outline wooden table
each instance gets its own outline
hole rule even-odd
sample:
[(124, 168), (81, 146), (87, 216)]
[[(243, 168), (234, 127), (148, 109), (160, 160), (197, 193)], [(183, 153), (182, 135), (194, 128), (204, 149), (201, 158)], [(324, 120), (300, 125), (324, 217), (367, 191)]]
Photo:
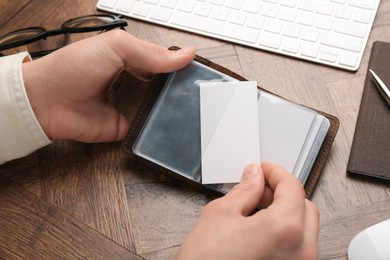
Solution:
[[(185, 236), (197, 219), (203, 206), (211, 199), (205, 194), (178, 181), (162, 175), (155, 171), (128, 158), (122, 151), (119, 143), (90, 144), (68, 141), (58, 141), (24, 158), (0, 166), (0, 258), (53, 258), (172, 259)], [(388, 41), (390, 37), (390, 1), (382, 0), (364, 56), (360, 69), (354, 73), (298, 60), (134, 20), (128, 20), (129, 26), (125, 29), (135, 36), (166, 47), (173, 45), (184, 46), (191, 44), (196, 46), (199, 54), (225, 66), (251, 80), (256, 80), (267, 89), (289, 99), (335, 115), (340, 119), (341, 125), (324, 170), (312, 198), (319, 207), (321, 214), (321, 228), (318, 249), (320, 259), (347, 259), (347, 248), (352, 237), (363, 228), (390, 217), (390, 191), (388, 182), (353, 178), (345, 174), (372, 44), (376, 40)], [(12, 1), (0, 0), (0, 35), (15, 29), (37, 25), (52, 29), (59, 27), (66, 19), (98, 12), (96, 8), (96, 0), (66, 0), (26, 0)], [(35, 44), (31, 48), (46, 48), (65, 44), (90, 36), (82, 33), (81, 35), (61, 36)]]

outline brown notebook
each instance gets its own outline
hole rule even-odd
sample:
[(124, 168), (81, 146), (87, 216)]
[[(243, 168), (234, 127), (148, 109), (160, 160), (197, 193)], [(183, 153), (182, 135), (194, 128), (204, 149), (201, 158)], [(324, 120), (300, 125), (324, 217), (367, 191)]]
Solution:
[[(143, 163), (154, 167), (166, 174), (173, 176), (199, 188), (216, 192), (220, 194), (225, 193), (228, 186), (215, 184), (208, 185), (200, 184), (201, 175), (199, 171), (200, 159), (199, 149), (200, 143), (198, 110), (199, 106), (199, 97), (194, 87), (185, 86), (186, 90), (181, 90), (182, 87), (177, 88), (178, 92), (172, 91), (168, 95), (164, 86), (170, 84), (171, 74), (162, 74), (156, 75), (151, 82), (143, 82), (136, 79), (123, 70), (113, 82), (110, 94), (111, 101), (131, 120), (131, 126), (128, 134), (122, 144), (124, 151), (131, 157)], [(304, 185), (307, 197), (310, 197), (319, 178), (338, 129), (339, 122), (336, 117), (323, 112), (312, 109), (327, 119), (328, 127), (323, 138), (316, 148), (317, 152), (312, 160), (307, 178)], [(175, 80), (184, 80), (183, 84), (188, 84), (188, 77), (192, 77), (193, 81), (204, 80), (216, 80), (212, 72), (209, 76), (203, 69), (192, 68), (188, 73), (186, 67), (174, 76)], [(221, 66), (199, 56), (193, 60), (202, 67), (206, 67), (223, 74), (222, 81), (224, 75), (235, 80), (245, 81), (246, 79), (235, 73)], [(158, 119), (154, 120), (162, 97), (166, 95), (164, 109), (170, 109), (171, 103), (173, 108), (169, 112), (169, 124), (160, 123)], [(136, 113), (130, 100), (134, 100), (133, 87), (141, 85), (146, 90), (144, 94), (139, 96), (136, 101), (140, 103), (139, 109)], [(161, 164), (166, 152), (175, 162), (175, 166)], [(159, 126), (158, 130), (144, 137), (149, 128), (153, 128), (155, 123), (148, 123), (158, 121)], [(183, 115), (187, 115), (185, 124), (175, 124), (174, 120), (183, 120)], [(173, 147), (177, 147), (177, 157), (172, 156), (175, 151), (171, 147), (169, 151), (164, 150), (166, 146)], [(145, 148), (149, 154), (141, 156), (136, 152)], [(159, 150), (159, 160), (157, 164), (153, 154), (155, 150)], [(159, 137), (160, 131), (168, 133), (163, 138)], [(147, 143), (141, 148), (137, 148), (137, 143)], [(180, 173), (187, 171), (192, 173), (188, 176)], [(157, 118), (166, 116), (166, 113), (158, 114)], [(260, 90), (275, 95), (259, 87)], [(143, 142), (142, 138), (147, 138), (147, 142)], [(159, 139), (158, 142), (153, 142), (154, 138)], [(183, 150), (183, 145), (190, 148)], [(174, 169), (186, 169), (184, 171)]]
[[(390, 180), (390, 138), (389, 134), (390, 126), (390, 109), (381, 95), (374, 82), (368, 70), (367, 73), (365, 83), (358, 116), (347, 169), (348, 174), (356, 174), (375, 177)], [(375, 42), (373, 45), (368, 69), (372, 69), (388, 86), (390, 83), (390, 43), (382, 42)]]

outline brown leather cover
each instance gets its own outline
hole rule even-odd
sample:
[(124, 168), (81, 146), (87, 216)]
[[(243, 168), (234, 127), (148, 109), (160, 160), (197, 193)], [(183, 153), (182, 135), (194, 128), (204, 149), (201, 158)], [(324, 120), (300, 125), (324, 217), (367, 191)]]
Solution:
[[(133, 145), (141, 130), (168, 76), (168, 74), (157, 74), (152, 81), (148, 82), (141, 81), (133, 77), (125, 71), (122, 71), (113, 82), (110, 93), (110, 98), (117, 108), (129, 118), (131, 126), (127, 136), (122, 143), (123, 150), (130, 156), (146, 164), (150, 165), (171, 176), (176, 177), (197, 187), (204, 189), (205, 187), (199, 183), (185, 178), (169, 170), (159, 166), (134, 154), (132, 150)], [(315, 161), (310, 174), (305, 185), (306, 196), (310, 198), (321, 173), (333, 142), (339, 127), (339, 121), (336, 117), (326, 113), (319, 111), (318, 112), (328, 118), (330, 122), (330, 127), (319, 153)], [(197, 55), (195, 60), (225, 74), (242, 81), (246, 81), (246, 79), (239, 75), (219, 65)], [(137, 113), (134, 115), (134, 109), (129, 107), (134, 107), (130, 99), (139, 102), (139, 99), (135, 99), (132, 94), (130, 88), (141, 85), (146, 92), (143, 98)], [(172, 47), (172, 49), (177, 49), (177, 47)], [(267, 91), (261, 87), (258, 88)]]
[[(348, 174), (356, 174), (390, 180), (390, 138), (389, 134), (390, 126), (390, 108), (386, 103), (376, 86), (368, 70), (367, 72), (365, 83), (353, 140), (347, 170)], [(375, 42), (373, 45), (368, 69), (372, 69), (382, 80), (388, 87), (390, 84), (390, 43), (382, 42)]]

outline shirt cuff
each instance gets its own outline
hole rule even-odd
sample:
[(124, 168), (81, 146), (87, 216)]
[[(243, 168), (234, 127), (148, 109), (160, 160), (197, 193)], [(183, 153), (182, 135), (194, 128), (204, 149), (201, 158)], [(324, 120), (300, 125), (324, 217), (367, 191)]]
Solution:
[(52, 143), (41, 127), (33, 112), (25, 88), (22, 72), (22, 62), (32, 60), (27, 52), (20, 53), (0, 58), (0, 147), (0, 165), (7, 161), (25, 156), (46, 145)]

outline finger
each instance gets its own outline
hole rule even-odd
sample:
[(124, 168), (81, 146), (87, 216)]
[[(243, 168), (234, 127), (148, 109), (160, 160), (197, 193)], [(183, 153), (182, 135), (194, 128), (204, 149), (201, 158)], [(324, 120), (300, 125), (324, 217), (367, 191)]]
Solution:
[[(115, 30), (112, 34), (107, 36), (117, 44), (110, 46), (116, 46), (118, 47), (114, 50), (124, 62), (125, 68), (132, 68), (141, 71), (145, 71), (153, 73), (163, 73), (177, 70), (189, 64), (195, 56), (195, 49), (192, 45), (176, 51), (167, 49), (167, 48), (150, 43), (137, 38), (121, 30)], [(108, 32), (104, 34), (111, 33)]]
[(274, 193), (272, 189), (267, 185), (265, 185), (263, 194), (259, 203), (259, 208), (266, 208), (270, 205), (272, 204), (273, 200)]
[(232, 208), (237, 209), (242, 215), (246, 216), (250, 214), (258, 205), (260, 199), (262, 195), (264, 188), (264, 179), (262, 171), (258, 164), (251, 164), (245, 167), (240, 183), (234, 186), (232, 189), (223, 199), (227, 201)]
[(306, 199), (305, 202), (305, 217), (304, 236), (304, 240), (303, 242), (306, 246), (305, 250), (308, 251), (308, 250), (312, 250), (312, 252), (308, 255), (317, 255), (317, 248), (319, 233), (319, 222), (320, 216), (318, 208), (315, 204)]
[(149, 51), (143, 50), (144, 53), (142, 57), (143, 61), (142, 63), (135, 62), (131, 61), (132, 62), (126, 64), (126, 68), (130, 67), (134, 70), (138, 70), (138, 73), (142, 72), (146, 74), (151, 73), (155, 74), (158, 73), (165, 73), (175, 71), (180, 69), (189, 64), (193, 59), (195, 55), (195, 48), (191, 46), (188, 46), (182, 49), (176, 50), (169, 50), (165, 48), (160, 46), (153, 45), (147, 44)]
[[(103, 109), (98, 111), (100, 112), (95, 115), (88, 115), (88, 118), (81, 119), (80, 122), (85, 122), (87, 125), (82, 128), (79, 126), (80, 129), (89, 129), (83, 132), (85, 136), (76, 138), (81, 141), (88, 142), (101, 142), (120, 141), (124, 139), (128, 132), (129, 126), (130, 125), (128, 119), (122, 114), (117, 111), (115, 107), (110, 104)], [(72, 138), (66, 138), (69, 139), (75, 139), (74, 137)]]
[(126, 68), (129, 73), (140, 80), (145, 81), (149, 81), (153, 79), (153, 77), (155, 74), (148, 71), (146, 71), (134, 68)]
[(119, 114), (119, 118), (117, 124), (117, 132), (116, 137), (115, 137), (111, 140), (117, 141), (121, 141), (124, 139), (128, 132), (129, 128), (130, 125), (128, 120), (123, 114)]
[(280, 166), (269, 162), (263, 162), (261, 166), (263, 170), (264, 174), (265, 180), (269, 186), (274, 192), (274, 202), (280, 199), (284, 203), (298, 202), (302, 204), (301, 206), (303, 207), (305, 196), (304, 190), (302, 185), (297, 178)]

